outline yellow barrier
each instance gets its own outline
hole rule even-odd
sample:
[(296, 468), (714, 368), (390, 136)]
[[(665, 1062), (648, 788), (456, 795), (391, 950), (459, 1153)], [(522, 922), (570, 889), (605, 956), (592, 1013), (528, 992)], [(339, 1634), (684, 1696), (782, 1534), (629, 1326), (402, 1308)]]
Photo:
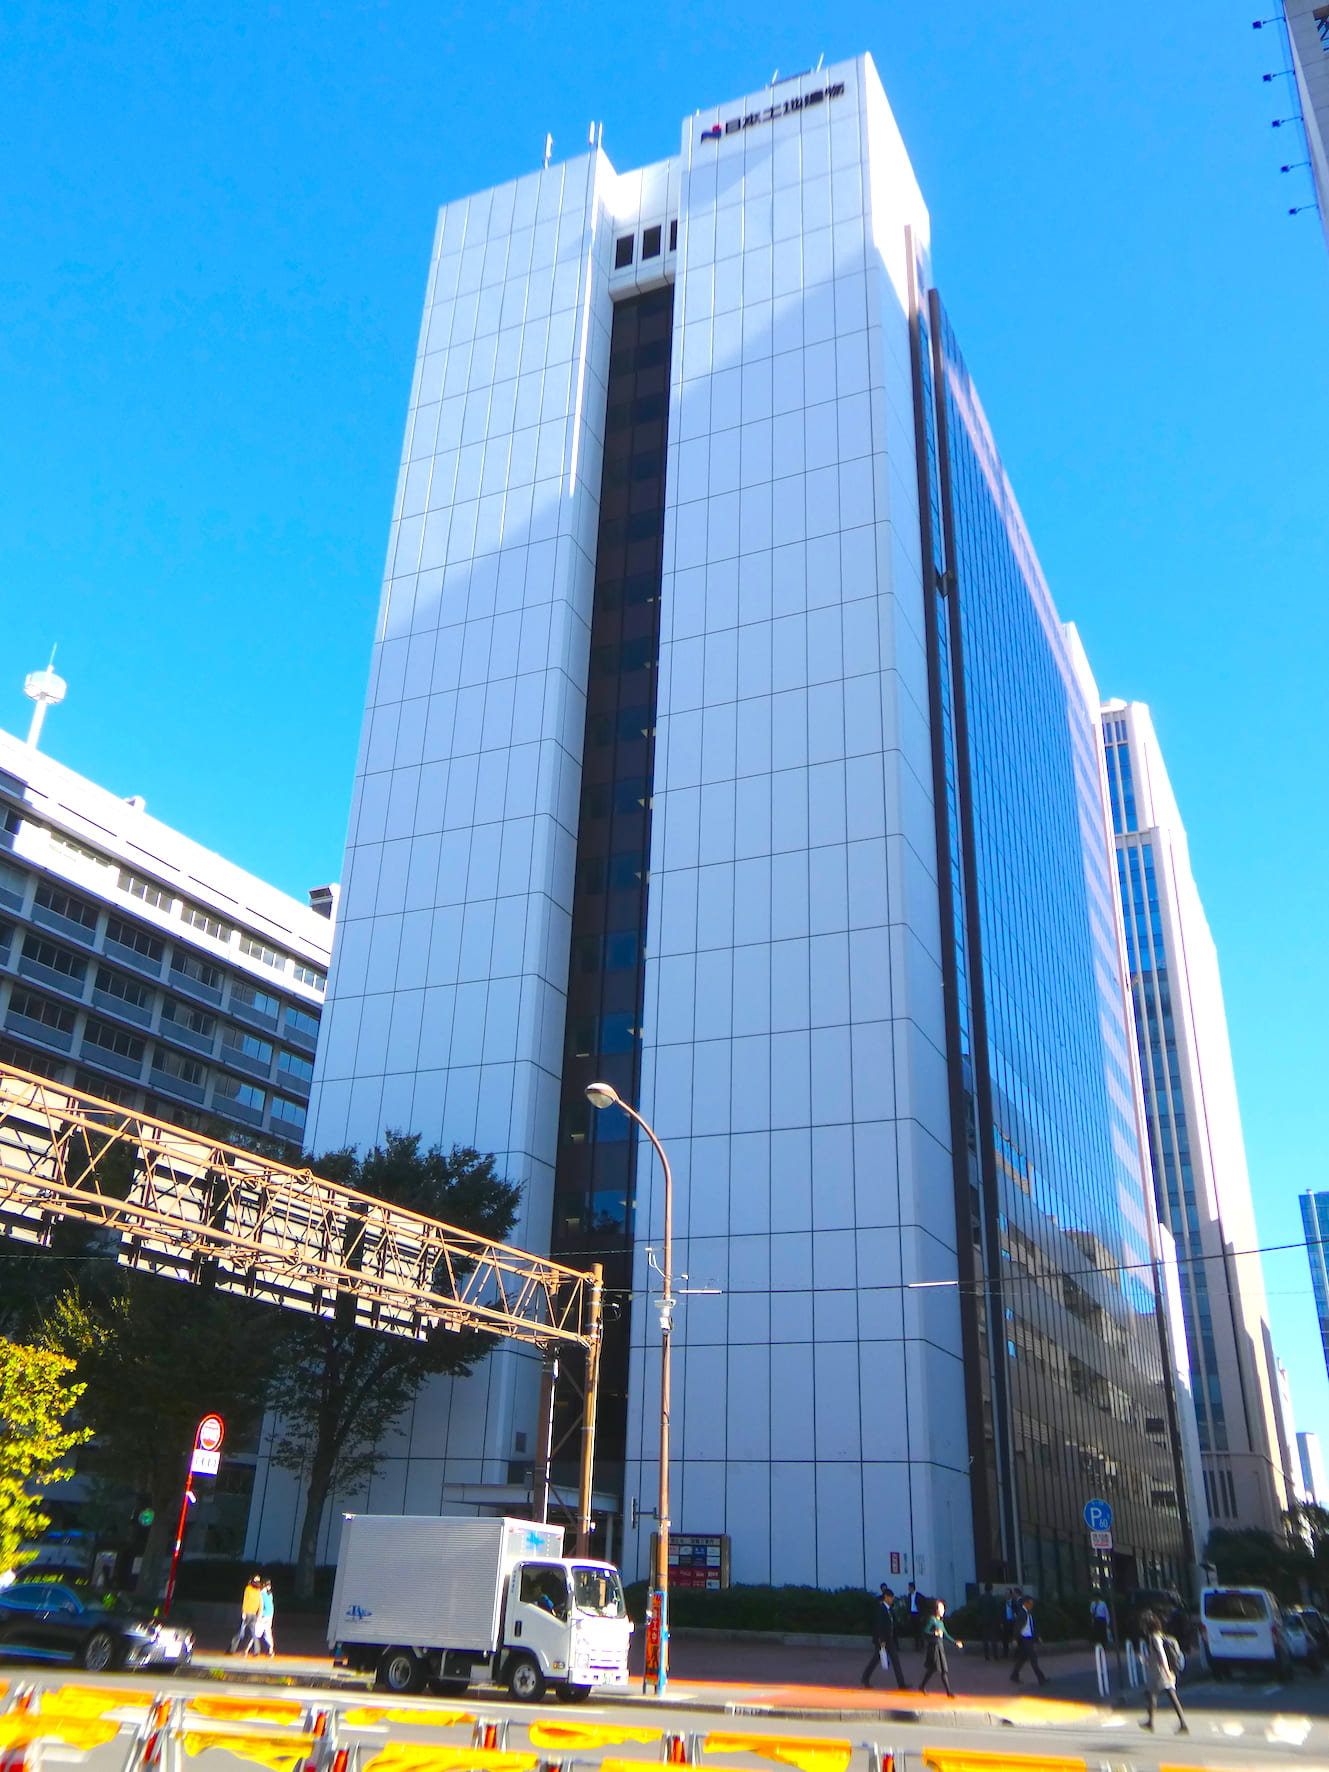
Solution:
[(361, 1772), (536, 1772), (540, 1757), (533, 1753), (522, 1753), (460, 1745), (437, 1745), (425, 1743), (390, 1743), (362, 1767)]
[(476, 1720), (474, 1714), (463, 1710), (449, 1710), (433, 1707), (416, 1709), (361, 1707), (351, 1708), (341, 1713), (339, 1719), (342, 1724), (354, 1728), (371, 1727), (390, 1722), (411, 1723), (436, 1727), (446, 1727), (461, 1724), (473, 1724)]
[(538, 1721), (528, 1724), (529, 1740), (537, 1747), (556, 1749), (609, 1746), (627, 1742), (646, 1743), (659, 1742), (663, 1733), (661, 1729), (613, 1724), (592, 1724)]
[(801, 1772), (846, 1772), (853, 1750), (851, 1742), (834, 1739), (749, 1734), (733, 1732), (716, 1732), (705, 1735), (704, 1745), (707, 1752), (745, 1752), (799, 1768)]
[(41, 1715), (74, 1718), (101, 1718), (114, 1709), (130, 1709), (146, 1713), (153, 1704), (152, 1695), (141, 1690), (116, 1690), (96, 1687), (63, 1686), (42, 1690), (39, 1705)]
[(32, 1713), (18, 1713), (0, 1716), (0, 1750), (26, 1747), (36, 1741), (55, 1741), (86, 1751), (112, 1741), (119, 1732), (119, 1724), (92, 1718), (62, 1717)]
[(293, 1772), (312, 1754), (316, 1739), (310, 1735), (292, 1736), (255, 1735), (229, 1731), (185, 1730), (181, 1733), (180, 1739), (187, 1754), (195, 1757), (210, 1749), (219, 1749), (270, 1768), (272, 1772)]
[(286, 1724), (299, 1724), (305, 1708), (297, 1701), (201, 1696), (188, 1699), (187, 1711), (189, 1716), (196, 1716), (216, 1721), (268, 1722)]
[(944, 1748), (925, 1748), (922, 1761), (929, 1772), (1086, 1772), (1086, 1763), (1082, 1758), (985, 1752)]

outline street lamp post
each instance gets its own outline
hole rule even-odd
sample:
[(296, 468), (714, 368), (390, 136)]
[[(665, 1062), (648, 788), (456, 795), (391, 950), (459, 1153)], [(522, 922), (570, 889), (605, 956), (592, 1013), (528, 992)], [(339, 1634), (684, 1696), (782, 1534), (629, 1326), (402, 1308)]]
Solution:
[(586, 1086), (585, 1095), (596, 1110), (618, 1105), (646, 1133), (661, 1163), (664, 1181), (664, 1212), (661, 1274), (663, 1287), (657, 1302), (661, 1339), (660, 1415), (656, 1558), (651, 1602), (659, 1627), (659, 1647), (655, 1691), (662, 1696), (668, 1689), (668, 1596), (670, 1520), (669, 1482), (671, 1383), (671, 1343), (674, 1296), (672, 1282), (672, 1241), (673, 1187), (672, 1172), (663, 1146), (649, 1123), (621, 1097), (610, 1083), (595, 1082)]

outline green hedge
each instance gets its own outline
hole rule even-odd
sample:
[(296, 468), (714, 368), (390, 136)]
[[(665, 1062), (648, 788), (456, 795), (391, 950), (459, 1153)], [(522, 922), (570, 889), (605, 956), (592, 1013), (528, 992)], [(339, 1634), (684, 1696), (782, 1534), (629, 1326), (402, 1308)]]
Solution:
[[(828, 1591), (810, 1587), (735, 1586), (719, 1591), (676, 1589), (670, 1591), (669, 1612), (671, 1625), (682, 1627), (871, 1636), (875, 1601), (861, 1589), (850, 1588)], [(645, 1617), (648, 1584), (639, 1581), (625, 1589), (630, 1615), (639, 1622)]]
[[(736, 1586), (721, 1591), (670, 1590), (670, 1622), (673, 1627), (858, 1636), (871, 1639), (876, 1597), (854, 1587), (830, 1591), (807, 1587)], [(1050, 1600), (1036, 1602), (1035, 1611), (1041, 1640), (1052, 1642), (1088, 1638), (1088, 1599), (1075, 1596), (1062, 1605)], [(948, 1627), (959, 1640), (982, 1642), (976, 1606), (970, 1602), (946, 1613)], [(630, 1615), (639, 1623), (645, 1618), (648, 1583), (638, 1581), (625, 1590)], [(897, 1621), (903, 1635), (908, 1629), (907, 1614), (897, 1599)]]

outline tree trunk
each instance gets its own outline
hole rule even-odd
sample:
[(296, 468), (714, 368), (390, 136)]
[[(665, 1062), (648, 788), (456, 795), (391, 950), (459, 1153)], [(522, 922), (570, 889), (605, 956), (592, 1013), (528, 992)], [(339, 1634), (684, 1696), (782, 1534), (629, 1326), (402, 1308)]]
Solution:
[(295, 1596), (297, 1600), (308, 1601), (314, 1598), (316, 1563), (319, 1535), (331, 1485), (333, 1462), (331, 1457), (319, 1457), (316, 1451), (306, 1488), (304, 1514), (301, 1527), (295, 1576)]

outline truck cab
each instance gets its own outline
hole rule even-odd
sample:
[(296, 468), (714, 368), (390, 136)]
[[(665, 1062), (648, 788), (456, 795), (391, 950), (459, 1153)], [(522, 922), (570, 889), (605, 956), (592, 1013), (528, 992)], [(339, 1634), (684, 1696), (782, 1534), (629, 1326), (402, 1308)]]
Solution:
[(551, 1684), (560, 1688), (561, 1695), (574, 1701), (588, 1696), (594, 1685), (623, 1683), (631, 1633), (618, 1572), (607, 1564), (558, 1559), (521, 1563), (512, 1573), (505, 1607), (503, 1666), (497, 1677), (519, 1698), (535, 1699)]

